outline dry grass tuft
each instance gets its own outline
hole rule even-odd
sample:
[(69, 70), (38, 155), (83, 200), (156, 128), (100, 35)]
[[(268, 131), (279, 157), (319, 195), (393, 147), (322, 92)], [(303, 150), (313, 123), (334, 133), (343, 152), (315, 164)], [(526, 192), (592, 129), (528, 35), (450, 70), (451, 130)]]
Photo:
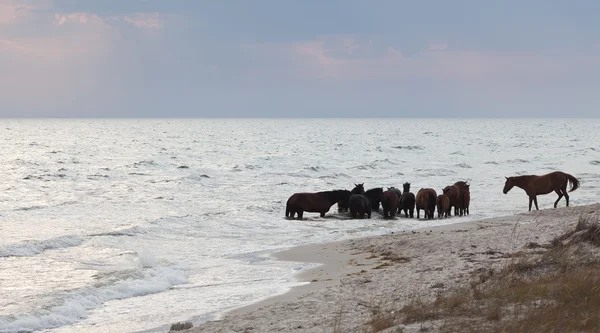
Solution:
[(193, 328), (193, 324), (190, 322), (180, 322), (171, 325), (169, 332), (180, 331), (181, 331)]
[(597, 217), (582, 216), (575, 228), (554, 239), (550, 244), (542, 246), (532, 245), (525, 247), (546, 250), (535, 252), (525, 252), (521, 255), (508, 258), (504, 266), (498, 269), (482, 269), (473, 273), (471, 281), (441, 293), (432, 299), (416, 297), (400, 311), (402, 322), (406, 324), (443, 321), (443, 325), (435, 328), (440, 332), (600, 332), (600, 224)]

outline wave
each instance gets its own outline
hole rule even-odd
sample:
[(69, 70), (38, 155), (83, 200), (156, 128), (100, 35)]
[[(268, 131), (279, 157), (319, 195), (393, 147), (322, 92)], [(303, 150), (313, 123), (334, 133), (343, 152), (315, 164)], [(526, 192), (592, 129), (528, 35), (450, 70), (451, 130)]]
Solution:
[(421, 146), (417, 145), (407, 145), (405, 146), (393, 146), (392, 148), (396, 149), (411, 150), (423, 150), (425, 149)]
[(133, 227), (124, 229), (105, 232), (93, 234), (89, 235), (92, 236), (96, 237), (103, 236), (134, 236), (137, 234), (145, 233), (145, 232), (142, 228), (135, 226), (137, 227)]
[(508, 160), (505, 162), (513, 164), (520, 163), (529, 163), (530, 161), (525, 159), (521, 159), (520, 158), (516, 159)]
[(350, 178), (350, 176), (344, 173), (333, 173), (335, 174), (319, 176), (318, 178), (321, 179), (331, 179), (346, 178)]
[(465, 163), (460, 163), (455, 165), (456, 167), (465, 168), (471, 168), (473, 167)]
[(0, 257), (18, 257), (33, 256), (41, 253), (47, 250), (79, 246), (83, 241), (83, 237), (72, 235), (67, 236), (62, 236), (45, 240), (26, 241), (21, 243), (0, 247)]
[(24, 211), (35, 210), (47, 208), (49, 206), (43, 205), (33, 205), (35, 206), (30, 206), (22, 207), (14, 209), (16, 211)]
[(495, 161), (487, 161), (489, 162), (485, 162), (484, 164), (495, 165), (499, 165), (499, 163)]
[(307, 170), (317, 172), (324, 170), (324, 168), (319, 166), (313, 166), (309, 167), (306, 167), (303, 169)]
[(150, 166), (155, 166), (158, 164), (154, 161), (150, 160), (141, 160), (143, 161), (136, 162), (132, 164), (128, 165), (126, 165), (126, 167), (133, 168), (145, 167)]
[(589, 162), (591, 165), (600, 165), (600, 161), (598, 160), (593, 160)]
[(32, 331), (55, 328), (71, 324), (88, 316), (88, 311), (95, 309), (108, 301), (124, 299), (158, 293), (166, 291), (176, 285), (187, 283), (187, 278), (184, 272), (170, 267), (154, 267), (156, 261), (151, 257), (140, 255), (137, 268), (101, 277), (104, 283), (99, 283), (92, 287), (81, 288), (58, 296), (54, 303), (60, 303), (60, 305), (52, 305), (41, 308), (32, 313), (6, 316), (0, 316), (0, 332)]
[(427, 169), (419, 168), (414, 170), (415, 172), (419, 173), (420, 176), (444, 176), (455, 175), (458, 173), (452, 170), (442, 168), (432, 169)]

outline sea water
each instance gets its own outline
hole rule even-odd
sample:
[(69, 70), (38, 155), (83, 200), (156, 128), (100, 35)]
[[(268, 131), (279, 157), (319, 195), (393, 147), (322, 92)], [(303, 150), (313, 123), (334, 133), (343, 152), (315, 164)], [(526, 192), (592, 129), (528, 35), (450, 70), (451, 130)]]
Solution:
[[(56, 332), (117, 332), (166, 331), (171, 322), (190, 320), (196, 323), (216, 318), (224, 312), (281, 293), (298, 284), (292, 274), (315, 265), (271, 260), (267, 254), (297, 245), (325, 242), (518, 213), (527, 211), (528, 198), (520, 188), (503, 195), (504, 176), (546, 173), (555, 170), (567, 171), (581, 180), (581, 188), (571, 194), (571, 205), (595, 204), (600, 193), (600, 121), (585, 119), (524, 120), (510, 119), (292, 119), (130, 120), (12, 119), (0, 121), (2, 152), (0, 159), (0, 332), (33, 331)], [(334, 205), (324, 219), (317, 213), (305, 213), (303, 221), (285, 220), (285, 202), (292, 193), (352, 188), (354, 183), (364, 183), (365, 188), (400, 186), (409, 181), (414, 194), (422, 187), (442, 188), (459, 180), (470, 181), (472, 196), (469, 216), (429, 220), (398, 218), (384, 221), (376, 212), (371, 219), (351, 220)], [(540, 208), (551, 208), (556, 194), (537, 197)]]

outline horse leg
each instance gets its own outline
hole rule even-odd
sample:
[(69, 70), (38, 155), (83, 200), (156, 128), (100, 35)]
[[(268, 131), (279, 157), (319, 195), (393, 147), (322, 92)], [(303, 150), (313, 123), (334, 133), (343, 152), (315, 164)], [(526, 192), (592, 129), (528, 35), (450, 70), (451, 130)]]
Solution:
[(417, 219), (419, 219), (420, 209), (418, 208), (416, 209), (417, 213)]
[(325, 217), (325, 213), (327, 212), (321, 212), (320, 215), (321, 218)]
[(531, 211), (533, 199), (530, 195), (529, 200), (529, 211)]
[(414, 216), (414, 208), (411, 208), (410, 211), (410, 218), (413, 218)]
[(538, 196), (534, 196), (534, 201), (536, 209), (537, 210), (539, 210), (538, 206), (537, 197)]
[(304, 211), (301, 210), (297, 211), (299, 221), (300, 220), (304, 219), (303, 218), (303, 212)]
[(563, 194), (562, 194), (560, 189), (558, 189), (554, 191), (558, 194), (558, 199), (556, 200), (554, 204), (554, 208), (557, 208), (557, 205), (560, 200), (563, 196)]

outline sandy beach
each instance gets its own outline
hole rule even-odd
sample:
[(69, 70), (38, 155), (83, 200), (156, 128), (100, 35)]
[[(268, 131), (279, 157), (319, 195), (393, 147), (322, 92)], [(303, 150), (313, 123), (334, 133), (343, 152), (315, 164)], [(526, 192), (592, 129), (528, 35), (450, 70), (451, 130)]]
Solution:
[[(400, 309), (416, 298), (434, 297), (438, 293), (466, 282), (480, 272), (500, 267), (513, 258), (514, 252), (535, 251), (538, 245), (549, 243), (556, 237), (575, 227), (580, 217), (600, 214), (600, 204), (584, 206), (552, 208), (466, 223), (459, 223), (438, 227), (330, 243), (298, 247), (274, 254), (280, 260), (321, 263), (318, 267), (299, 273), (296, 277), (307, 284), (293, 288), (290, 292), (229, 312), (219, 320), (204, 323), (185, 332), (320, 332), (372, 332), (373, 319), (381, 309)], [(419, 332), (422, 325), (393, 323), (381, 332)], [(435, 331), (435, 325), (428, 330)]]

